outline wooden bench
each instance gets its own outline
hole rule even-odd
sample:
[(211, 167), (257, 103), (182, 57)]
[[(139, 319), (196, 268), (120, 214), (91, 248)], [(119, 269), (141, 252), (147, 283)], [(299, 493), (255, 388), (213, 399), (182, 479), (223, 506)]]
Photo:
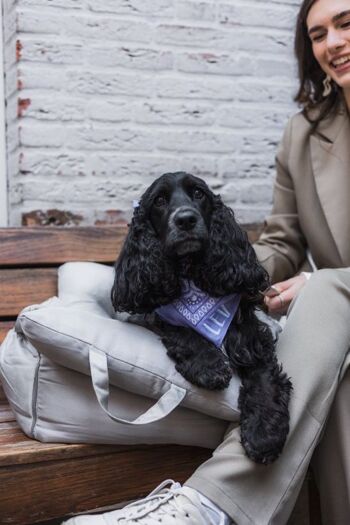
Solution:
[[(170, 477), (182, 482), (204, 461), (211, 455), (211, 451), (195, 447), (175, 446), (111, 446), (72, 444), (44, 444), (27, 438), (18, 427), (0, 385), (0, 525), (27, 525), (107, 506), (142, 497), (163, 480)], [(51, 227), (0, 228), (0, 344), (13, 324), (17, 315), (24, 306), (41, 302), (57, 293), (57, 267), (66, 261), (91, 261), (109, 264), (114, 262), (126, 232), (126, 226), (119, 226), (59, 228)], [(300, 525), (320, 525), (317, 507), (317, 496), (310, 481), (304, 485), (291, 522)], [(252, 241), (258, 236), (255, 228), (248, 230)]]

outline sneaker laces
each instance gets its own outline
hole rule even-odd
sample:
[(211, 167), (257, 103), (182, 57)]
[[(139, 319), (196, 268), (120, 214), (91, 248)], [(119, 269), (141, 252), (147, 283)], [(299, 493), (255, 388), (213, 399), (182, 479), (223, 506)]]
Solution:
[[(125, 506), (124, 509), (128, 509), (127, 517), (118, 517), (117, 522), (121, 524), (124, 522), (136, 523), (144, 517), (147, 516), (152, 517), (151, 514), (155, 511), (157, 511), (157, 518), (172, 515), (175, 519), (177, 513), (185, 517), (189, 517), (177, 500), (179, 496), (185, 497), (193, 504), (194, 504), (190, 497), (186, 493), (186, 488), (181, 487), (181, 484), (170, 479), (164, 481), (157, 487), (145, 498), (134, 502)], [(169, 484), (171, 488), (166, 488)], [(182, 489), (181, 493), (178, 491), (182, 488)], [(211, 520), (207, 523), (210, 525)]]

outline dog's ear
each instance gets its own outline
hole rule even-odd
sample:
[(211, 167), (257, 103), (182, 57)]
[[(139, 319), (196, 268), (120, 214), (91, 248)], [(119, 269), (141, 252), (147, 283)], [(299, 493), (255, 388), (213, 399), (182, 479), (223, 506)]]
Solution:
[(116, 311), (121, 311), (133, 313), (144, 313), (153, 311), (155, 307), (168, 302), (166, 298), (175, 296), (179, 288), (179, 282), (173, 275), (168, 263), (165, 261), (161, 245), (149, 220), (144, 206), (140, 204), (134, 211), (128, 234), (119, 257), (115, 265), (115, 277), (111, 295), (112, 303)]
[(254, 297), (269, 286), (269, 277), (267, 273), (259, 263), (254, 250), (248, 240), (247, 234), (241, 229), (235, 219), (234, 213), (230, 208), (223, 204), (220, 196), (215, 196), (214, 201), (210, 229), (208, 254), (204, 264), (203, 279), (207, 279), (206, 289), (211, 282), (211, 291), (217, 295), (224, 295), (234, 291), (244, 293)]

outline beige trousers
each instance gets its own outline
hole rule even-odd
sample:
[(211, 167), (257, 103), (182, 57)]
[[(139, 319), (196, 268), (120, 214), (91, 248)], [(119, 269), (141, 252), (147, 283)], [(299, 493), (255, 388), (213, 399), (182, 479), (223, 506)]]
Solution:
[[(290, 432), (283, 452), (279, 459), (269, 466), (258, 465), (247, 458), (240, 443), (239, 427), (230, 425), (222, 443), (214, 452), (212, 457), (197, 469), (186, 484), (206, 495), (227, 513), (237, 525), (285, 525), (293, 508), (313, 453), (322, 433), (344, 369), (350, 344), (350, 269), (326, 270), (316, 271), (291, 306), (286, 325), (280, 337), (277, 349), (279, 359), (287, 373), (291, 377), (294, 388), (290, 404)], [(319, 452), (322, 456), (335, 444), (326, 445), (327, 432), (325, 432)], [(317, 463), (323, 470), (322, 478), (328, 475), (327, 458)], [(339, 523), (331, 521), (332, 525)]]
[(321, 502), (322, 521), (323, 525), (349, 525), (350, 521), (350, 371), (348, 370), (338, 389), (322, 438), (313, 455), (312, 464), (318, 487), (320, 492)]

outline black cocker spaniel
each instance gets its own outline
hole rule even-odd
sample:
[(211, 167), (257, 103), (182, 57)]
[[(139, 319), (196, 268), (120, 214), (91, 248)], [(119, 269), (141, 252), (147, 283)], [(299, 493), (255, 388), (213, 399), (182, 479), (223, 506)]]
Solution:
[[(272, 334), (267, 325), (257, 318), (256, 310), (262, 303), (261, 292), (269, 286), (268, 275), (259, 263), (246, 235), (236, 222), (233, 211), (222, 203), (220, 196), (213, 194), (203, 180), (183, 172), (163, 174), (146, 190), (134, 212), (127, 238), (115, 267), (115, 280), (112, 292), (112, 301), (116, 311), (143, 314), (154, 312), (152, 329), (160, 334), (169, 356), (175, 361), (177, 370), (190, 382), (203, 388), (220, 389), (227, 387), (234, 371), (238, 374), (242, 384), (239, 397), (241, 440), (247, 456), (258, 463), (269, 464), (281, 454), (289, 429), (289, 403), (291, 384), (277, 361)], [(164, 311), (171, 305), (186, 322), (181, 326), (177, 318), (165, 321)], [(219, 333), (225, 323), (228, 318), (229, 326), (221, 344)], [(210, 307), (219, 302), (219, 313), (214, 313), (209, 323)], [(197, 331), (193, 328), (197, 323), (206, 325)], [(207, 332), (212, 332), (214, 339), (207, 339)]]

